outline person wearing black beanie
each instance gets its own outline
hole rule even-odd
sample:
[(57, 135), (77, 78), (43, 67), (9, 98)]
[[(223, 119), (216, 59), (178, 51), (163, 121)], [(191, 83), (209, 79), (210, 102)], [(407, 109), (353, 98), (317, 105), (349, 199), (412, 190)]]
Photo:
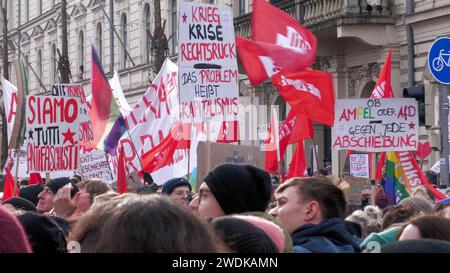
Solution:
[(27, 213), (17, 216), (17, 218), (24, 228), (34, 253), (67, 253), (67, 244), (64, 232), (58, 225), (58, 224), (51, 219), (47, 216), (32, 212), (25, 212)]
[(34, 204), (27, 200), (23, 198), (19, 197), (13, 197), (8, 199), (2, 203), (2, 206), (9, 205), (13, 206), (14, 208), (15, 209), (27, 211), (36, 211), (36, 208)]
[(204, 181), (200, 187), (198, 196), (192, 200), (190, 207), (201, 216), (206, 218), (253, 211), (265, 211), (270, 200), (271, 192), (271, 180), (269, 174), (265, 171), (251, 165), (231, 164), (222, 164), (213, 169), (204, 179)]
[(36, 207), (39, 201), (38, 195), (44, 190), (44, 185), (42, 184), (34, 184), (36, 185), (31, 185), (21, 188), (19, 193), (19, 197), (23, 198), (29, 201), (35, 205)]
[(77, 186), (71, 183), (70, 179), (66, 177), (61, 177), (63, 178), (58, 178), (50, 180), (45, 186), (43, 191), (38, 195), (39, 201), (37, 205), (37, 210), (42, 213), (49, 212), (53, 209), (53, 200), (55, 196), (59, 189), (70, 184), (71, 190), (72, 199), (79, 190)]

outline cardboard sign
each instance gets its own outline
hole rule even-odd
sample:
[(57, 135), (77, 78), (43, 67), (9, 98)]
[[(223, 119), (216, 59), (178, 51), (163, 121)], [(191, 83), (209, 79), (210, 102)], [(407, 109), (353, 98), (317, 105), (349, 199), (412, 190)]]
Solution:
[(208, 121), (212, 119), (223, 119), (227, 121), (236, 121), (238, 117), (238, 77), (237, 60), (232, 9), (228, 6), (220, 6), (189, 2), (182, 2), (180, 11), (179, 26), (179, 62), (180, 74), (179, 78), (180, 88), (181, 117), (184, 122), (197, 122)]
[[(208, 157), (207, 152), (207, 142), (199, 142), (197, 153), (197, 181), (199, 181), (198, 186), (199, 186), (208, 172), (218, 165), (224, 163), (236, 163), (249, 164), (264, 169), (265, 165), (265, 157), (264, 152), (260, 151), (259, 146), (249, 146), (219, 143), (210, 143), (210, 150), (212, 151)], [(209, 159), (209, 164), (206, 163)]]
[(51, 90), (52, 96), (65, 97), (76, 97), (80, 99), (79, 116), (79, 130), (78, 130), (80, 142), (80, 148), (82, 149), (82, 153), (89, 151), (93, 149), (84, 148), (87, 146), (83, 145), (93, 140), (93, 134), (92, 125), (89, 118), (90, 109), (87, 103), (84, 90), (81, 85), (67, 84), (53, 84)]
[(345, 175), (341, 177), (350, 184), (350, 189), (346, 190), (345, 193), (347, 200), (350, 204), (359, 205), (361, 204), (361, 199), (363, 190), (368, 190), (370, 189), (370, 185), (368, 180), (367, 179), (359, 178)]
[(27, 96), (26, 107), (26, 125), (27, 147), (27, 158), (28, 172), (52, 172), (64, 170), (78, 170), (79, 143), (79, 134), (77, 134), (79, 126), (80, 102), (78, 98), (70, 97), (36, 96)]
[(114, 180), (107, 160), (103, 151), (94, 150), (94, 151), (80, 155), (80, 172), (83, 179), (92, 179), (90, 178), (100, 179), (104, 181), (109, 181)]
[(418, 142), (418, 134), (419, 126), (417, 101), (414, 99), (403, 99), (365, 99), (337, 100), (335, 107), (335, 121), (332, 130), (332, 148), (338, 150), (370, 151), (375, 152), (417, 150)]
[(369, 165), (369, 155), (367, 154), (352, 154), (349, 156), (350, 164), (350, 175), (356, 177), (369, 179), (370, 178)]

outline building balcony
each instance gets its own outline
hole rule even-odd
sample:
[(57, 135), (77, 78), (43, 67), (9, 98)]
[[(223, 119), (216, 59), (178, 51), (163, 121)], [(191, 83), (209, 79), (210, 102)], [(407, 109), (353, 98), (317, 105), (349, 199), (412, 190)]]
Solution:
[[(393, 0), (299, 0), (285, 0), (283, 1), (271, 1), (277, 7), (282, 10), (313, 31), (331, 27), (333, 26), (337, 27), (343, 25), (368, 24), (394, 24), (393, 11)], [(240, 16), (234, 18), (235, 29), (235, 35), (249, 38), (251, 33), (251, 13)]]

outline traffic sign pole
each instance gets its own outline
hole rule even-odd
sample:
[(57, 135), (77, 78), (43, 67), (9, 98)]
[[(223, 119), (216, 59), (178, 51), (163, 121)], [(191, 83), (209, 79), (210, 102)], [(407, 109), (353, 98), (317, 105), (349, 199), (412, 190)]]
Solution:
[(439, 122), (441, 137), (440, 171), (439, 188), (446, 188), (449, 184), (449, 157), (448, 116), (449, 111), (448, 92), (448, 86), (450, 83), (450, 38), (446, 37), (442, 37), (435, 40), (429, 49), (428, 58), (428, 68), (433, 76), (439, 83)]
[(449, 111), (448, 92), (447, 85), (439, 84), (439, 124), (441, 131), (440, 130), (441, 136), (441, 143), (440, 166), (440, 172), (439, 187), (444, 188), (448, 187), (449, 183), (449, 153), (448, 130), (448, 117)]

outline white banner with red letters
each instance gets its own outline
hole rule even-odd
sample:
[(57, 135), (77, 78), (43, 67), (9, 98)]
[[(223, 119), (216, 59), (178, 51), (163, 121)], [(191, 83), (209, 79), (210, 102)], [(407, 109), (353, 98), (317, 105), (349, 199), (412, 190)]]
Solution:
[(28, 95), (26, 101), (26, 125), (27, 147), (27, 158), (28, 172), (53, 172), (65, 170), (78, 170), (79, 145), (79, 136), (78, 132), (79, 128), (80, 102), (79, 98), (71, 97), (37, 96)]

